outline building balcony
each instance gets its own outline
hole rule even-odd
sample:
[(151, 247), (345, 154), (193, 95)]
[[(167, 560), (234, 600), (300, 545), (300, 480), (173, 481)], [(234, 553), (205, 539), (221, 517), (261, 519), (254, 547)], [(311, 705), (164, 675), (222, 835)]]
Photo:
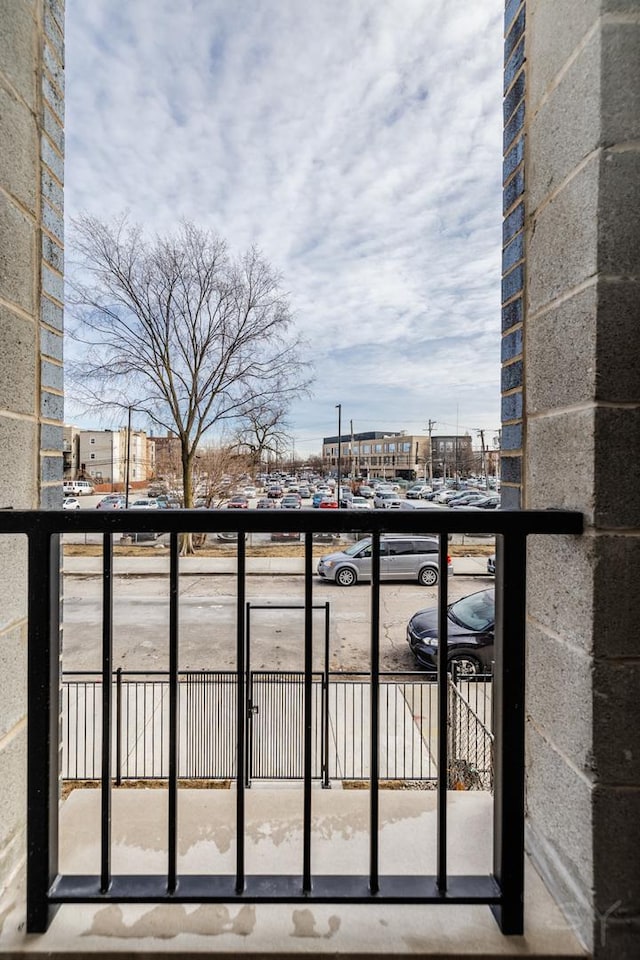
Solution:
[[(524, 854), (524, 652), (527, 537), (581, 532), (582, 516), (562, 511), (415, 514), (300, 511), (172, 511), (135, 515), (139, 531), (166, 531), (171, 535), (167, 593), (169, 608), (169, 669), (166, 681), (166, 768), (154, 784), (140, 777), (137, 790), (121, 784), (116, 766), (118, 709), (114, 685), (113, 622), (114, 538), (132, 527), (127, 512), (9, 512), (2, 515), (2, 534), (26, 533), (29, 543), (28, 859), (25, 891), (16, 890), (4, 907), (0, 951), (67, 955), (71, 952), (197, 952), (421, 954), (427, 956), (579, 956), (584, 955)], [(439, 647), (430, 748), (436, 771), (429, 789), (389, 789), (386, 734), (389, 728), (381, 691), (385, 683), (380, 667), (380, 535), (387, 533), (419, 533), (418, 524), (440, 537), (439, 567), (446, 570), (449, 533), (494, 533), (498, 538), (493, 715), (493, 790), (451, 790), (450, 687), (445, 644)], [(318, 766), (317, 723), (314, 719), (313, 533), (371, 533), (370, 658), (361, 718), (366, 768), (359, 789), (349, 789), (327, 764)], [(304, 543), (304, 627), (300, 641), (304, 659), (293, 723), (298, 734), (299, 762), (296, 775), (251, 781), (247, 732), (253, 707), (247, 688), (248, 631), (246, 535), (279, 531), (285, 528), (301, 533)], [(181, 776), (185, 744), (180, 663), (180, 615), (181, 533), (224, 530), (238, 533), (234, 586), (236, 614), (234, 695), (212, 724), (231, 730), (233, 764), (229, 776), (197, 784)], [(75, 789), (62, 801), (59, 786), (64, 755), (60, 741), (60, 533), (102, 533), (101, 586), (102, 686), (95, 734), (99, 771), (89, 789)], [(440, 577), (438, 589), (440, 636), (447, 630), (448, 578)]]

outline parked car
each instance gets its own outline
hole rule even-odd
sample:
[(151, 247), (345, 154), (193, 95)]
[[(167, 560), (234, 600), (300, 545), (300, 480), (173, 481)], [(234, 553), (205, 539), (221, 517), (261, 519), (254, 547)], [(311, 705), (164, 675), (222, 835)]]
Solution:
[(418, 499), (422, 498), (424, 494), (431, 493), (433, 488), (427, 484), (419, 483), (408, 488), (406, 492), (406, 497), (409, 499)]
[(232, 509), (247, 509), (249, 504), (247, 497), (239, 494), (233, 494), (229, 499), (226, 505), (227, 508)]
[[(393, 536), (383, 536), (380, 540), (380, 580), (417, 580), (422, 586), (434, 586), (438, 581), (439, 574), (438, 555), (438, 539), (433, 537)], [(341, 551), (324, 556), (318, 562), (317, 573), (321, 578), (334, 581), (341, 586), (351, 586), (360, 580), (371, 580), (371, 564), (372, 538), (368, 536)], [(452, 572), (451, 559), (448, 558), (449, 573)]]
[(374, 496), (374, 490), (371, 486), (362, 484), (359, 488), (359, 496), (364, 497), (367, 499), (372, 499)]
[(282, 498), (281, 503), (281, 509), (300, 509), (301, 505), (301, 501), (297, 493), (287, 494)]
[(463, 508), (474, 505), (486, 498), (481, 494), (477, 492), (468, 492), (450, 499), (447, 504), (450, 508)]
[(311, 499), (311, 489), (307, 486), (300, 486), (298, 492), (302, 500), (303, 499)]
[(370, 500), (364, 497), (358, 495), (352, 497), (349, 503), (349, 508), (357, 510), (368, 510), (372, 509), (372, 504)]
[(124, 495), (120, 494), (108, 494), (100, 500), (96, 506), (97, 509), (122, 509), (125, 507), (126, 499)]
[(257, 509), (276, 509), (276, 504), (275, 500), (264, 497), (258, 500), (256, 505)]
[(487, 574), (495, 576), (495, 568), (496, 558), (494, 554), (488, 558), (487, 563)]
[(94, 488), (91, 482), (84, 480), (75, 480), (71, 481), (63, 481), (63, 494), (66, 496), (75, 496), (90, 495), (94, 493)]
[(149, 498), (141, 498), (129, 503), (129, 507), (132, 509), (143, 510), (157, 510), (159, 509), (157, 500)]
[(312, 501), (312, 505), (314, 508), (318, 508), (321, 502), (326, 495), (326, 491), (317, 491), (313, 496)]
[(70, 496), (66, 496), (63, 502), (63, 510), (77, 510), (81, 508), (80, 500), (76, 497)]
[(300, 532), (295, 532), (273, 531), (270, 537), (271, 541), (299, 541), (301, 536)]
[[(447, 630), (448, 642), (447, 662), (451, 665), (455, 664), (460, 674), (473, 675), (492, 671), (494, 651), (495, 619), (495, 597), (493, 588), (466, 596), (449, 605), (447, 612), (448, 624)], [(419, 665), (430, 671), (437, 670), (438, 642), (438, 606), (418, 610), (411, 618), (407, 626), (407, 641)]]
[(372, 505), (376, 508), (380, 508), (387, 509), (396, 504), (402, 503), (402, 498), (398, 497), (396, 493), (389, 491), (382, 491), (376, 490)]
[(338, 502), (335, 498), (333, 494), (324, 494), (318, 505), (320, 509), (338, 509)]
[(284, 492), (282, 487), (278, 485), (271, 485), (267, 490), (267, 497), (273, 499), (280, 499), (283, 495)]

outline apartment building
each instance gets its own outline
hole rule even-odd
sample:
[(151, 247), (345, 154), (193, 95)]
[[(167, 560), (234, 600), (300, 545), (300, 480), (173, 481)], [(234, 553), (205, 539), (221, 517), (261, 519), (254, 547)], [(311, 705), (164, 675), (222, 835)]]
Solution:
[(429, 436), (409, 434), (405, 431), (388, 432), (372, 431), (323, 438), (322, 457), (324, 469), (328, 471), (337, 470), (339, 457), (342, 472), (346, 475), (366, 477), (379, 476), (412, 480), (420, 476), (428, 475), (429, 451)]
[(79, 430), (78, 435), (78, 475), (90, 477), (97, 484), (121, 484), (126, 481), (128, 464), (128, 476), (131, 483), (150, 479), (155, 474), (155, 446), (149, 442), (145, 431), (132, 430), (128, 436), (128, 430), (124, 427), (117, 430)]

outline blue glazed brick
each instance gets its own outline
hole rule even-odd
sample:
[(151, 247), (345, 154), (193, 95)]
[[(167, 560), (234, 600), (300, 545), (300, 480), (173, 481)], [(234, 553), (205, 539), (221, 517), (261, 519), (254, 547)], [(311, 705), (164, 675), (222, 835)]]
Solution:
[(44, 359), (41, 363), (41, 382), (43, 387), (63, 391), (63, 367)]
[(63, 499), (63, 491), (62, 484), (57, 483), (53, 486), (42, 487), (40, 494), (40, 509), (47, 510), (53, 510), (62, 509)]
[(523, 380), (523, 364), (521, 360), (515, 362), (502, 367), (501, 376), (501, 388), (503, 392), (508, 391), (517, 387), (522, 386)]
[(64, 282), (62, 276), (54, 272), (44, 264), (42, 266), (42, 288), (44, 293), (62, 302), (64, 298)]
[(40, 318), (42, 322), (62, 332), (64, 323), (64, 317), (63, 308), (50, 300), (44, 295), (41, 300)]
[(46, 263), (51, 265), (56, 270), (62, 273), (64, 269), (64, 252), (62, 248), (43, 232), (42, 237), (42, 256)]
[(506, 153), (509, 147), (518, 135), (522, 131), (525, 117), (525, 104), (523, 101), (513, 115), (511, 119), (504, 129), (503, 138), (503, 153)]
[(521, 231), (504, 249), (502, 255), (502, 272), (506, 274), (516, 263), (523, 259), (524, 255), (524, 235)]
[(503, 193), (503, 213), (510, 209), (513, 205), (524, 192), (524, 169), (522, 166), (515, 174), (511, 180), (504, 186)]
[(501, 409), (502, 414), (501, 418), (503, 422), (522, 419), (523, 401), (522, 391), (515, 393), (502, 398)]
[(41, 414), (45, 419), (56, 420), (63, 422), (64, 418), (64, 398), (60, 395), (50, 393), (46, 391), (42, 391), (41, 398)]
[(524, 284), (524, 266), (521, 264), (516, 267), (502, 279), (502, 302), (504, 302), (517, 294), (522, 292)]
[(64, 193), (62, 188), (56, 179), (43, 167), (41, 174), (41, 188), (43, 196), (46, 200), (62, 212), (64, 208)]
[(505, 5), (504, 28), (505, 35), (507, 35), (510, 27), (521, 4), (522, 0), (506, 0)]
[(522, 354), (523, 343), (522, 328), (518, 328), (505, 336), (502, 340), (501, 349), (501, 358), (502, 362), (509, 361)]
[(42, 205), (42, 222), (44, 227), (61, 243), (64, 241), (64, 221), (63, 214), (50, 206), (48, 202), (44, 201)]
[(41, 159), (46, 164), (57, 179), (63, 184), (64, 179), (64, 165), (62, 157), (56, 151), (49, 141), (46, 136), (41, 138)]
[(518, 456), (512, 457), (502, 457), (501, 462), (501, 478), (504, 483), (520, 483), (522, 474), (522, 458)]
[(41, 326), (40, 337), (40, 349), (43, 356), (49, 357), (59, 361), (63, 361), (63, 337)]
[(46, 7), (51, 13), (60, 30), (64, 31), (64, 3), (59, 3), (54, 0), (46, 0)]
[(501, 449), (507, 451), (518, 450), (522, 448), (522, 437), (523, 433), (521, 424), (513, 424), (502, 427), (501, 436)]
[(53, 47), (45, 43), (43, 47), (43, 62), (51, 78), (60, 91), (64, 94), (64, 70), (57, 58), (53, 52)]
[(62, 481), (63, 473), (63, 460), (61, 455), (56, 455), (52, 456), (41, 456), (41, 479), (44, 483), (56, 481)]
[(41, 450), (49, 450), (62, 452), (63, 442), (63, 427), (50, 424), (41, 424), (41, 433), (40, 446)]
[(59, 150), (61, 154), (64, 154), (64, 131), (60, 121), (55, 116), (49, 106), (45, 102), (43, 111), (44, 127), (45, 131)]
[(502, 330), (503, 332), (518, 323), (522, 323), (523, 319), (523, 305), (522, 298), (518, 298), (502, 308)]
[(45, 75), (42, 79), (42, 91), (44, 100), (50, 107), (55, 114), (63, 121), (65, 106), (64, 95), (60, 94), (57, 89)]
[(522, 161), (524, 156), (524, 138), (520, 137), (514, 144), (506, 156), (503, 162), (503, 183), (507, 181)]
[(510, 57), (515, 47), (523, 36), (525, 25), (525, 8), (523, 7), (509, 29), (504, 42), (504, 63), (506, 64)]
[(506, 246), (509, 240), (517, 233), (521, 230), (524, 224), (524, 203), (520, 203), (503, 221), (503, 246)]
[(501, 491), (501, 509), (505, 510), (521, 510), (521, 491), (519, 487), (502, 486)]
[(513, 82), (515, 77), (522, 66), (524, 62), (524, 37), (517, 46), (508, 62), (505, 66), (503, 92), (505, 95)]
[(517, 77), (513, 85), (508, 92), (504, 100), (503, 107), (503, 122), (506, 124), (518, 105), (524, 99), (525, 85), (525, 75), (522, 71)]
[(44, 22), (45, 32), (47, 39), (52, 45), (62, 63), (64, 64), (64, 42), (62, 30), (57, 24), (49, 9), (45, 6), (44, 15)]

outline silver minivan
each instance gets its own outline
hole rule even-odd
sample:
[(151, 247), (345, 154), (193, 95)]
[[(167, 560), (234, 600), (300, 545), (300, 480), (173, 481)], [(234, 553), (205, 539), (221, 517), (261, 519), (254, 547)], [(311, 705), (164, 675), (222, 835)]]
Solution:
[[(438, 552), (439, 546), (437, 537), (421, 536), (381, 536), (380, 541), (380, 580), (416, 580), (425, 587), (437, 584), (439, 573)], [(371, 537), (367, 537), (341, 551), (326, 555), (319, 560), (317, 572), (321, 578), (333, 581), (342, 586), (351, 586), (360, 580), (371, 580), (371, 558), (372, 542)], [(448, 573), (452, 572), (451, 561), (448, 556)]]

